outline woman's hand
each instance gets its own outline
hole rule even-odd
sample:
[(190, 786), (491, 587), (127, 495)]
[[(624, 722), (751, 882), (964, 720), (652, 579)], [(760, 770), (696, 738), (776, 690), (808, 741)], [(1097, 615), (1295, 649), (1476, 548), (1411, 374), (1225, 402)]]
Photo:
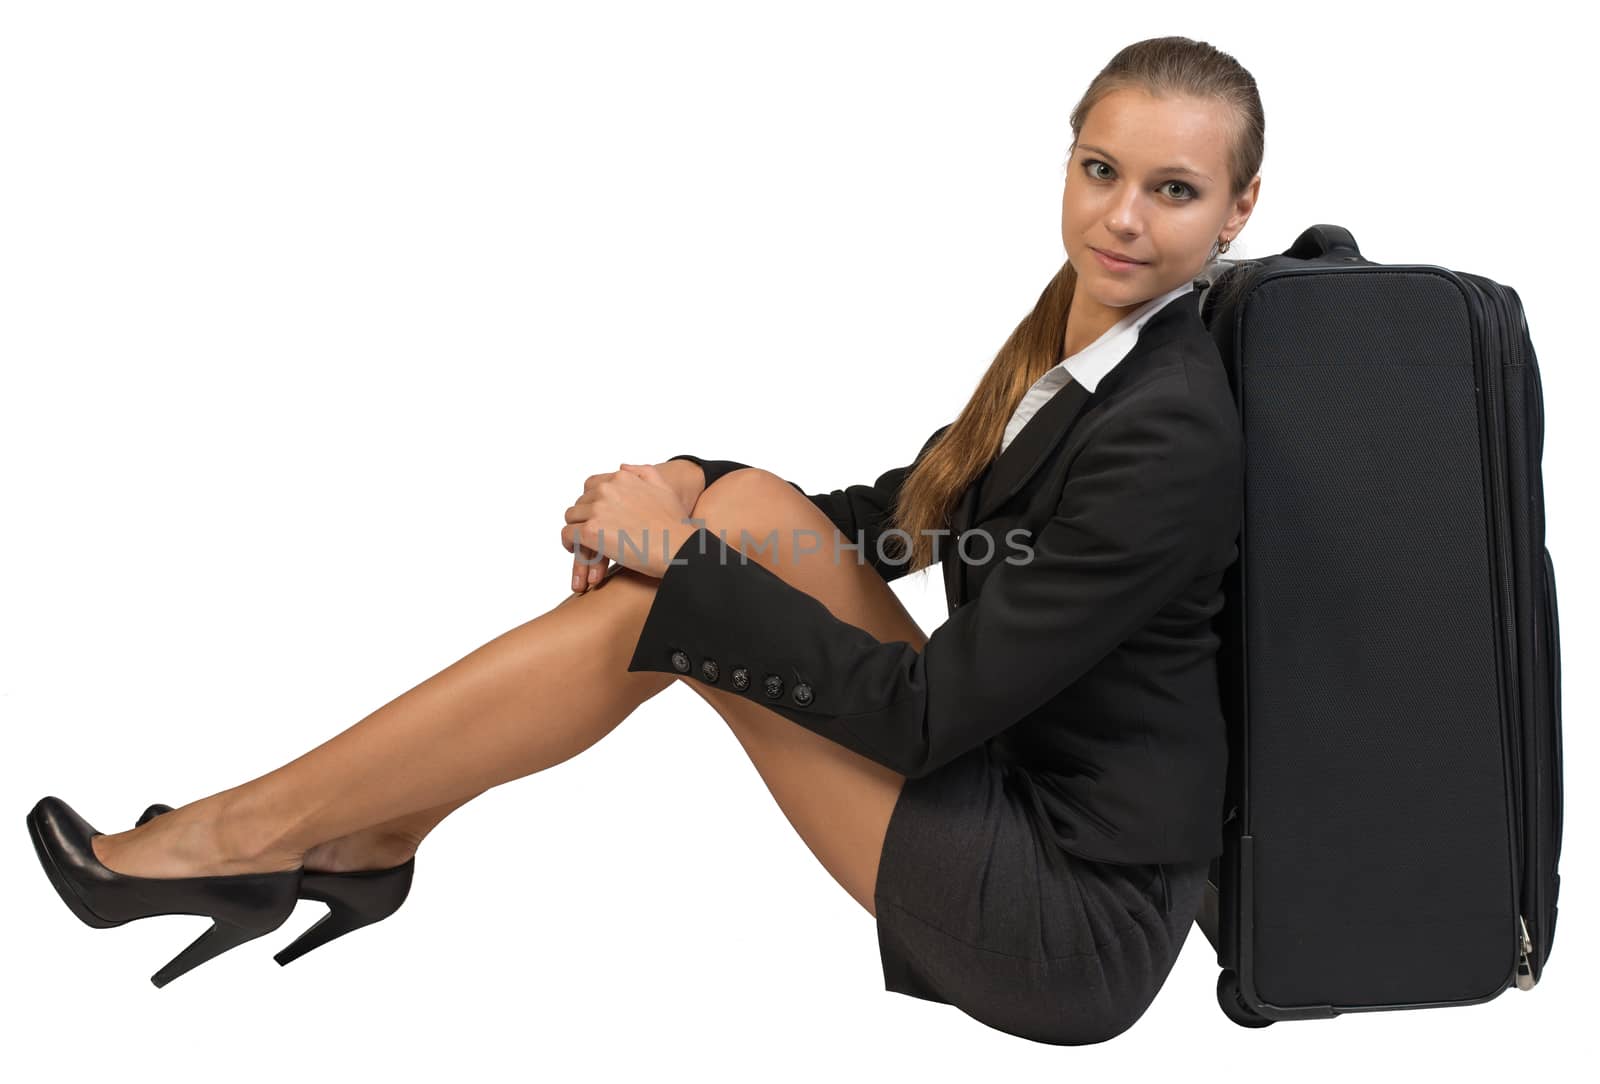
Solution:
[[(654, 464), (655, 468), (665, 479), (678, 495), (687, 515), (691, 513), (705, 487), (703, 470), (692, 461), (677, 459)], [(572, 591), (580, 593), (585, 592), (603, 579), (610, 564), (609, 558), (580, 543), (575, 550), (564, 541), (564, 546), (574, 553)], [(586, 480), (586, 486), (603, 475)]]
[(658, 579), (665, 573), (670, 558), (696, 528), (687, 521), (699, 494), (689, 495), (686, 474), (670, 478), (655, 465), (619, 464), (619, 471), (587, 477), (583, 495), (566, 511), (562, 537), (562, 546), (574, 554), (574, 590), (585, 590), (604, 577), (607, 562), (612, 560)]

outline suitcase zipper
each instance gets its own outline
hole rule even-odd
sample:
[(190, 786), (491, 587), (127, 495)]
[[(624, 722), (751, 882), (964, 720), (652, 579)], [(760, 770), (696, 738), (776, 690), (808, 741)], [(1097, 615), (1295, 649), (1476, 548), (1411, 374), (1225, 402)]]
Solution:
[(1548, 759), (1549, 781), (1548, 793), (1539, 795), (1540, 800), (1532, 815), (1538, 817), (1539, 844), (1531, 873), (1537, 882), (1533, 913), (1541, 933), (1542, 957), (1547, 960), (1552, 948), (1559, 894), (1558, 865), (1561, 841), (1563, 801), (1562, 736), (1560, 717), (1560, 650), (1553, 562), (1544, 538), (1546, 529), (1542, 468), (1545, 434), (1542, 379), (1524, 311), (1518, 303), (1519, 326), (1516, 343), (1530, 381), (1538, 431), (1531, 452), (1531, 487), (1537, 511), (1537, 536), (1541, 549), (1532, 562), (1542, 568), (1543, 593), (1535, 599), (1543, 604), (1543, 659), (1538, 658), (1539, 637), (1535, 635), (1535, 680), (1545, 683), (1544, 715), (1539, 721)]
[[(1525, 852), (1520, 872), (1527, 901), (1542, 924), (1543, 907), (1542, 858), (1540, 850), (1543, 803), (1539, 787), (1538, 761), (1541, 720), (1535, 703), (1535, 718), (1525, 720), (1516, 744), (1525, 739), (1531, 743), (1528, 768), (1532, 779), (1532, 793), (1527, 795), (1519, 812), (1528, 838), (1522, 840)], [(1506, 289), (1497, 284), (1489, 289), (1502, 315), (1511, 367), (1522, 368), (1526, 383), (1529, 367), (1526, 363), (1524, 347), (1527, 333), (1525, 312), (1507, 296)], [(1519, 990), (1532, 990), (1536, 984), (1531, 961), (1534, 947), (1524, 912), (1519, 910), (1519, 958), (1515, 981)], [(1544, 422), (1542, 406), (1542, 388), (1534, 363), (1532, 386), (1525, 391), (1538, 408), (1536, 442), (1530, 450), (1533, 467), (1529, 473), (1529, 486), (1543, 486), (1535, 468), (1542, 457)], [(1527, 695), (1532, 702), (1540, 680), (1537, 629), (1532, 633), (1534, 672), (1519, 676), (1519, 684), (1533, 684)], [(1530, 553), (1530, 582), (1538, 574)], [(1530, 615), (1534, 612), (1537, 600), (1530, 602)], [(1553, 648), (1546, 643), (1547, 655)], [(1513, 635), (1513, 652), (1517, 643)]]
[(1530, 957), (1533, 947), (1524, 916), (1519, 913), (1520, 937), (1519, 945), (1520, 955), (1516, 973), (1516, 986), (1522, 990), (1531, 990), (1535, 985), (1530, 962)]
[[(1525, 727), (1514, 721), (1521, 718), (1521, 696), (1513, 696), (1507, 717), (1512, 732), (1505, 739), (1511, 759), (1511, 799), (1514, 888), (1518, 917), (1515, 984), (1522, 990), (1532, 989), (1534, 982), (1530, 958), (1533, 948), (1525, 917), (1524, 896), (1531, 897), (1535, 908), (1538, 902), (1537, 874), (1526, 866), (1535, 860), (1536, 848), (1528, 845), (1523, 833), (1533, 833), (1533, 810), (1524, 808), (1522, 749)], [(1495, 531), (1493, 539), (1498, 592), (1503, 602), (1501, 649), (1506, 661), (1505, 672), (1518, 684), (1507, 693), (1520, 691), (1523, 676), (1516, 673), (1518, 660), (1511, 560), (1506, 467), (1493, 431), (1489, 440), (1490, 462), (1489, 496)], [(1508, 331), (1505, 347), (1513, 366), (1521, 363), (1520, 341), (1509, 327), (1511, 314), (1497, 285), (1489, 285), (1476, 276), (1460, 276), (1474, 287), (1467, 293), (1484, 318), (1477, 321), (1486, 331), (1485, 341), (1479, 340), (1478, 372), (1489, 403), (1489, 422), (1503, 422), (1502, 389), (1506, 366), (1491, 363), (1501, 356), (1500, 332)]]
[(1536, 600), (1543, 603), (1544, 659), (1538, 658), (1539, 637), (1535, 636), (1535, 680), (1542, 680), (1546, 686), (1545, 713), (1539, 724), (1545, 730), (1550, 776), (1549, 791), (1533, 814), (1539, 819), (1542, 849), (1538, 849), (1531, 874), (1538, 883), (1534, 914), (1541, 933), (1543, 958), (1548, 959), (1553, 942), (1559, 887), (1558, 865), (1562, 824), (1562, 738), (1560, 715), (1559, 639), (1553, 564), (1545, 539), (1542, 462), (1545, 439), (1542, 381), (1524, 310), (1519, 309), (1519, 333), (1516, 340), (1532, 383), (1532, 392), (1537, 420), (1537, 436), (1531, 455), (1533, 496), (1537, 503), (1537, 537), (1541, 544), (1535, 564), (1542, 565), (1542, 596)]

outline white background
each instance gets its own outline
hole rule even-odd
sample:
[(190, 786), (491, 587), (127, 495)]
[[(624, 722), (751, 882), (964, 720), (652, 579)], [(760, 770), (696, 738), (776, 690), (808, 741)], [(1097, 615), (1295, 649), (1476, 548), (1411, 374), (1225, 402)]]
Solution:
[[(1591, 533), (1593, 336), (1587, 280), (1595, 242), (1592, 57), (1550, 4), (1467, 17), (1455, 6), (1341, 4), (1332, 16), (1299, 23), (1282, 5), (838, 4), (7, 3), (0, 29), (0, 450), (4, 451), (3, 772), (10, 1054), (57, 1079), (91, 1067), (128, 1079), (230, 1079), (628, 1076), (683, 1070), (710, 1079), (1061, 1078), (1350, 1080), (1382, 1066), (1441, 1079), (1523, 1076), (1587, 1046), (1594, 958), (1589, 839)], [(571, 562), (557, 534), (585, 475), (684, 452), (761, 464), (815, 491), (873, 479), (951, 417), (1060, 261), (1059, 200), (1071, 105), (1123, 44), (1167, 33), (1207, 39), (1257, 75), (1269, 121), (1260, 205), (1230, 257), (1279, 252), (1313, 222), (1349, 226), (1370, 259), (1479, 272), (1518, 289), (1540, 357), (1546, 398), (1545, 486), (1564, 625), (1567, 804), (1560, 936), (1542, 985), (1476, 1006), (1239, 1028), (1217, 1009), (1215, 956), (1197, 929), (1150, 1012), (1113, 1043), (1067, 1050), (1010, 1038), (945, 1007), (883, 992), (873, 923), (799, 841), (725, 725), (685, 688), (668, 689), (585, 755), (471, 802), (422, 846), (413, 895), (397, 916), (280, 970), (269, 955), (322, 912), (308, 903), (280, 930), (156, 991), (146, 978), (206, 923), (174, 915), (98, 932), (73, 920), (38, 869), (21, 822), (38, 796), (59, 793), (103, 831), (123, 830), (150, 801), (189, 802), (289, 761), (483, 643), (565, 598)], [(928, 631), (945, 616), (936, 573), (896, 585)]]

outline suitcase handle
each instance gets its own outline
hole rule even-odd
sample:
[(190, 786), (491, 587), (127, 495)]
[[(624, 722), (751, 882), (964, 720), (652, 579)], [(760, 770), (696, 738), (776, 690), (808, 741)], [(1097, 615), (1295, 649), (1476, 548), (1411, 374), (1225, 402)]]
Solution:
[(1302, 259), (1334, 258), (1354, 261), (1363, 259), (1356, 241), (1350, 231), (1341, 226), (1329, 224), (1318, 224), (1307, 228), (1283, 254), (1287, 257)]

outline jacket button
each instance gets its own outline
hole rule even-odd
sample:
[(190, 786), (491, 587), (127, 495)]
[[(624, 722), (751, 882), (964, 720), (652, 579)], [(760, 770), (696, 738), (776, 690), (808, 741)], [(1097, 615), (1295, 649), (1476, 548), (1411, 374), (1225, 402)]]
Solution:
[(781, 698), (783, 691), (783, 683), (780, 675), (768, 674), (764, 680), (764, 689), (768, 698), (774, 699)]
[(747, 668), (741, 667), (733, 669), (732, 676), (732, 683), (734, 688), (741, 691), (748, 689), (750, 683), (749, 672)]
[(691, 667), (689, 656), (683, 650), (674, 650), (671, 655), (671, 665), (678, 673), (688, 673)]
[(709, 683), (713, 683), (717, 682), (719, 675), (719, 666), (715, 659), (706, 658), (701, 662), (701, 675), (704, 680)]
[(813, 694), (811, 686), (803, 681), (795, 685), (792, 692), (793, 699), (796, 704), (802, 706), (807, 706), (813, 701)]

